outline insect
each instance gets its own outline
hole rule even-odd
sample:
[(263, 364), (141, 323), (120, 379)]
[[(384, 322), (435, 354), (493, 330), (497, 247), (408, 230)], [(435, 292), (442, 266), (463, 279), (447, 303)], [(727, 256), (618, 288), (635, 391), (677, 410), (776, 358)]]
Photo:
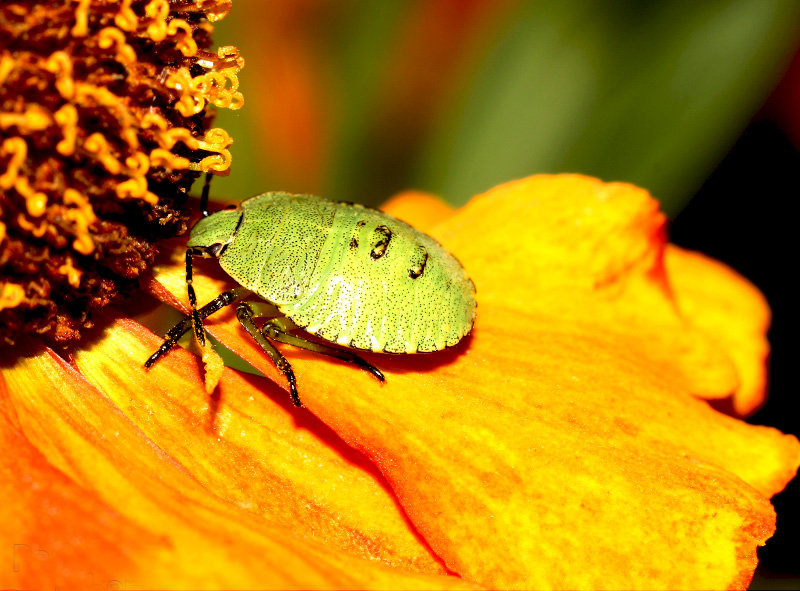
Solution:
[[(456, 345), (472, 329), (476, 309), (474, 285), (457, 259), (432, 238), (385, 213), (356, 204), (332, 201), (312, 196), (270, 191), (244, 201), (237, 207), (207, 214), (208, 182), (204, 188), (202, 206), (204, 217), (193, 227), (186, 248), (186, 282), (192, 313), (169, 330), (161, 347), (144, 364), (149, 368), (191, 328), (202, 345), (206, 342), (202, 319), (235, 302), (238, 321), (288, 380), (293, 404), (301, 406), (293, 368), (272, 342), (286, 343), (350, 362), (384, 381), (383, 372), (355, 354), (353, 350), (406, 354), (432, 352)], [(198, 309), (192, 278), (193, 257), (217, 258), (222, 269), (239, 284)], [(254, 320), (265, 315), (265, 302), (273, 305), (282, 316), (267, 319), (260, 329)], [(289, 333), (297, 327), (336, 347)]]

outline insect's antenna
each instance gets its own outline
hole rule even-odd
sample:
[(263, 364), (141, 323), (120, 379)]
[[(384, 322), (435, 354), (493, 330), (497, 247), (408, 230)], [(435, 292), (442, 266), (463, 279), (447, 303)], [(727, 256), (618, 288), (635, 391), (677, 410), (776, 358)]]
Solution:
[(206, 172), (205, 176), (204, 185), (202, 190), (201, 199), (201, 210), (203, 218), (208, 217), (209, 215), (208, 208), (209, 194), (210, 190), (210, 186), (212, 175), (210, 172)]

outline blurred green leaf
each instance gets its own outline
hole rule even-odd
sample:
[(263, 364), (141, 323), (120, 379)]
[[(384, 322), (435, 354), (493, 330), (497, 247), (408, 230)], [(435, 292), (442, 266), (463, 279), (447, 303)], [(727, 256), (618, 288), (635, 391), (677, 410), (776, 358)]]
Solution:
[(498, 183), (537, 172), (579, 172), (610, 180), (628, 181), (649, 189), (672, 214), (683, 205), (726, 152), (778, 79), (796, 47), (800, 22), (800, 3), (795, 0), (707, 0), (703, 2), (591, 2), (584, 0), (544, 0), (521, 5), (489, 55), (476, 67), (473, 77), (464, 83), (463, 101), (433, 134), (416, 183), (458, 204)]

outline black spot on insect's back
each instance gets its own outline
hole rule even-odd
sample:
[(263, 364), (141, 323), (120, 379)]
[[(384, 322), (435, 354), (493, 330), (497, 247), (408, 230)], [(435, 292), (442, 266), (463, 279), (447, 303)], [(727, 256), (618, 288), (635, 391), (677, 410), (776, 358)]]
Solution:
[(366, 222), (363, 220), (356, 222), (356, 228), (360, 229), (366, 225)]
[(373, 232), (373, 240), (374, 240), (370, 254), (371, 258), (374, 260), (378, 259), (384, 255), (392, 238), (392, 232), (386, 225), (382, 225), (375, 228)]
[(424, 246), (420, 245), (414, 251), (411, 260), (411, 265), (408, 270), (408, 276), (412, 279), (417, 279), (423, 274), (429, 257), (427, 250)]
[(357, 250), (359, 245), (357, 238), (354, 235), (351, 239), (349, 246), (351, 250)]
[(369, 209), (364, 204), (350, 201), (336, 201), (335, 203), (338, 205), (342, 205), (350, 208), (361, 209)]

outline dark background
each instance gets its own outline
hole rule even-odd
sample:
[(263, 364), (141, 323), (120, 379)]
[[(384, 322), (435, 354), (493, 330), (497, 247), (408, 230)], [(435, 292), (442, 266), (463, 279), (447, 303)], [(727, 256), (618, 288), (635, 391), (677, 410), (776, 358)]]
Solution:
[[(675, 218), (671, 227), (671, 240), (682, 246), (699, 250), (728, 264), (756, 284), (765, 294), (773, 310), (773, 323), (769, 334), (771, 346), (769, 397), (764, 405), (748, 422), (773, 426), (785, 432), (800, 436), (800, 415), (796, 410), (797, 386), (791, 375), (796, 366), (797, 346), (794, 332), (798, 325), (798, 289), (794, 284), (798, 270), (796, 204), (800, 189), (800, 153), (788, 136), (785, 121), (779, 121), (767, 110), (754, 119), (733, 148), (691, 201)], [(752, 588), (800, 588), (800, 482), (797, 478), (772, 500), (777, 513), (777, 532), (759, 552), (760, 562)]]

